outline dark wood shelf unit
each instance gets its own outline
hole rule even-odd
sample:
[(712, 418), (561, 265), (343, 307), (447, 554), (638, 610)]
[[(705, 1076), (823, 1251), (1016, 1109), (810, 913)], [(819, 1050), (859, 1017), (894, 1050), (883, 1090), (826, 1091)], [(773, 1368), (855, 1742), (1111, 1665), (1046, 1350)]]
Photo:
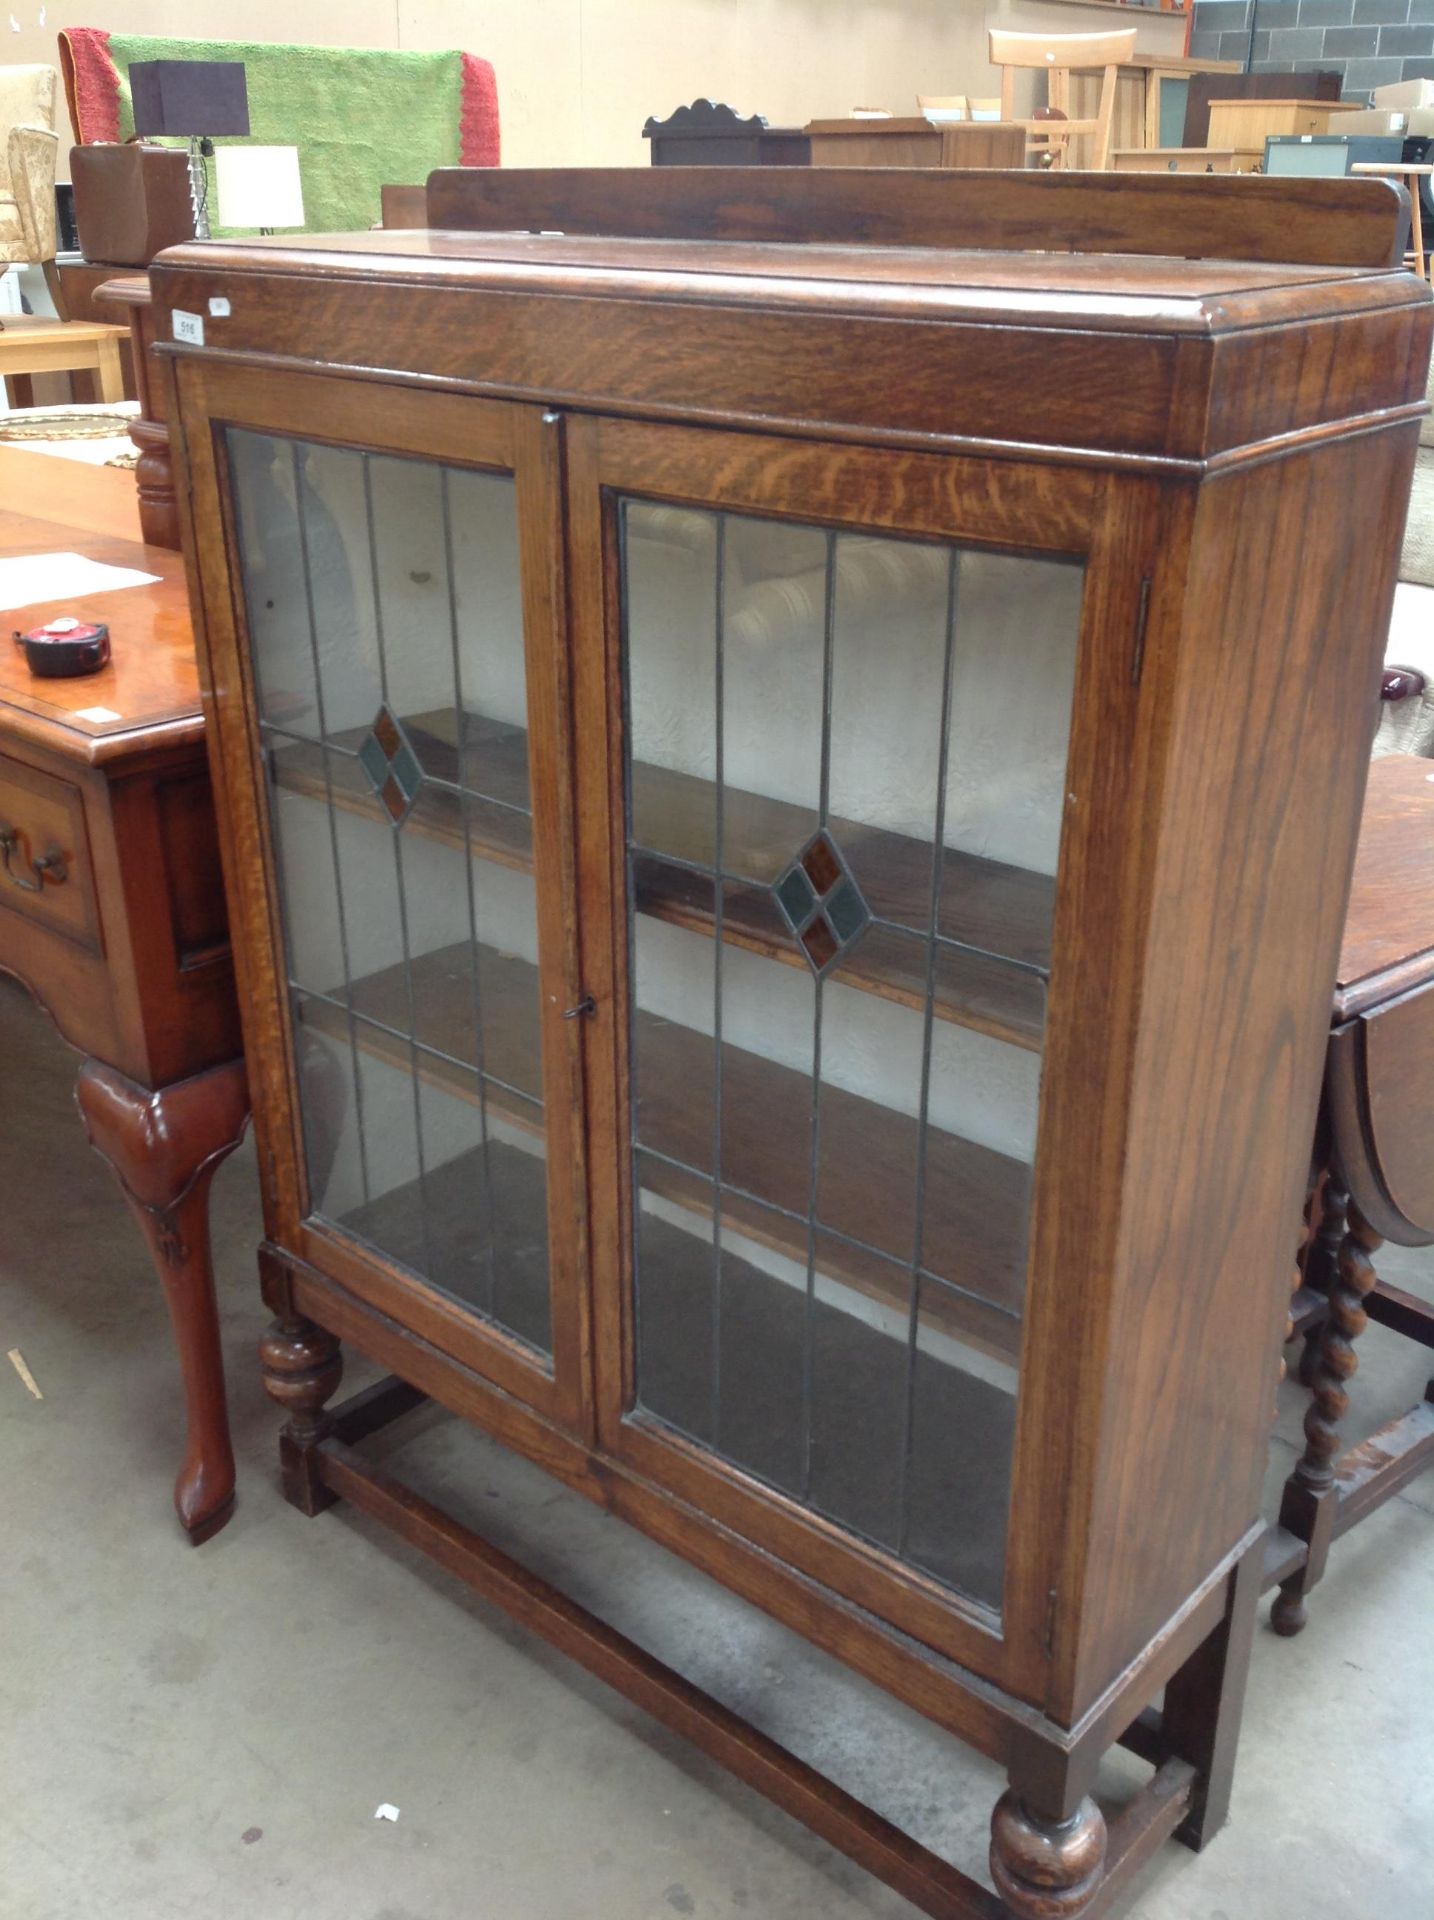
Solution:
[[(1372, 692), (1424, 411), (1434, 295), (1403, 267), (1408, 198), (1389, 182), (989, 171), (975, 196), (938, 169), (660, 167), (622, 170), (437, 170), (428, 229), (170, 248), (150, 271), (196, 605), (264, 1193), (265, 1385), (284, 1410), (284, 1492), (305, 1513), (352, 1499), (719, 1758), (940, 1920), (1096, 1920), (1172, 1834), (1197, 1851), (1226, 1821), (1262, 1567), (1261, 1486), (1369, 743), (1348, 721)], [(419, 1392), (485, 1431), (988, 1757), (1005, 1773), (986, 1864), (952, 1865), (878, 1819), (348, 1446)], [(728, 573), (721, 539), (680, 563), (620, 534), (625, 501), (1008, 556), (985, 653), (956, 654), (955, 601), (918, 627), (903, 583), (885, 578), (853, 644), (863, 672), (834, 704), (837, 566), (824, 570), (821, 661), (784, 657), (729, 704), (725, 660)], [(339, 537), (316, 542), (253, 435), (349, 449), (406, 467), (398, 494), (337, 485), (323, 501)], [(433, 522), (434, 466), (511, 475), (514, 517), (469, 554)], [(353, 1090), (298, 1044), (288, 954), (346, 987), (297, 1011), (393, 1064)], [(366, 757), (402, 824), (380, 811), (346, 736), (305, 745), (300, 710), (263, 701), (313, 672), (375, 740)], [(463, 692), (409, 692), (400, 721), (426, 785), (369, 701), (453, 641)], [(1055, 880), (945, 848), (956, 819), (979, 854), (1061, 827)], [(1153, 1774), (1110, 1822), (1096, 1795), (1104, 1756), (1124, 1735)], [(405, 1383), (333, 1412), (345, 1341)], [(511, 1295), (487, 1306), (504, 1255), (472, 1251), (494, 1206), (518, 1209)], [(477, 1095), (481, 1084), (506, 1178), (471, 1162)], [(813, 788), (795, 785), (797, 709), (819, 717)], [(481, 689), (515, 727), (430, 714)], [(1031, 1169), (937, 1126), (1023, 1144), (1034, 1091)], [(721, 768), (814, 803), (811, 810), (697, 778)], [(367, 553), (383, 620), (356, 620), (352, 570)], [(298, 792), (336, 811), (279, 847)], [(1056, 558), (1083, 576), (1064, 611), (1038, 576)], [(984, 742), (950, 778), (931, 737)], [(680, 585), (697, 626), (677, 634), (660, 623)], [(840, 812), (928, 828), (930, 845)], [(177, 316), (200, 313), (206, 344), (175, 339)], [(431, 1173), (413, 1149), (433, 1113)], [(1042, 744), (1068, 742), (1059, 784)]]

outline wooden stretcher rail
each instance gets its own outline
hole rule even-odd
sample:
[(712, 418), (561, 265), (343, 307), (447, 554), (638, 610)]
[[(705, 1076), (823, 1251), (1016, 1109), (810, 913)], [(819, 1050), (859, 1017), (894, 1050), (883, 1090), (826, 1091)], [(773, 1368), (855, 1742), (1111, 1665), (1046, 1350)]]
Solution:
[[(319, 1477), (328, 1489), (383, 1522), (491, 1603), (710, 1756), (935, 1920), (1004, 1920), (1009, 1910), (989, 1889), (925, 1847), (592, 1613), (360, 1454), (338, 1436), (368, 1433), (418, 1404), (424, 1396), (389, 1378), (335, 1410), (333, 1431), (314, 1450)], [(1083, 1910), (1087, 1920), (1098, 1920), (1187, 1815), (1197, 1775), (1187, 1762), (1166, 1758), (1149, 1783), (1111, 1820), (1105, 1877), (1095, 1901)]]

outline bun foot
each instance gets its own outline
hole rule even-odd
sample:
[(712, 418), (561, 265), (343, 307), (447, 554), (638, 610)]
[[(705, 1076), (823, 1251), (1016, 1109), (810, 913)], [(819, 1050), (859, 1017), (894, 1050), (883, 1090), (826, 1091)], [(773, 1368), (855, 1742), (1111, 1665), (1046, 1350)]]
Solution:
[(1304, 1593), (1297, 1588), (1280, 1588), (1271, 1607), (1270, 1624), (1274, 1632), (1282, 1637), (1293, 1637), (1300, 1633), (1307, 1623), (1308, 1616)]
[(1030, 1810), (1014, 1791), (1008, 1791), (998, 1802), (993, 1814), (990, 1866), (996, 1887), (1010, 1912), (1020, 1920), (1059, 1920), (1080, 1914), (1097, 1895), (1104, 1873), (1107, 1837), (1105, 1819), (1093, 1802), (1086, 1798), (1072, 1817), (1060, 1822), (1047, 1821)]

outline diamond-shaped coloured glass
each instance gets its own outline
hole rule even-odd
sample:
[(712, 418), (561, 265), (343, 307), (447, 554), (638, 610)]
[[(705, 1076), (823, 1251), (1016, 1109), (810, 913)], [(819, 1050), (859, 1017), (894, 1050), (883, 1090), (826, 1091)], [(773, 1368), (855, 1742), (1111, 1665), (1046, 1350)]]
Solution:
[(386, 708), (381, 708), (373, 726), (373, 734), (386, 758), (392, 759), (403, 740), (400, 726)]
[(822, 971), (839, 952), (839, 944), (824, 914), (819, 914), (801, 936), (801, 942), (811, 962), (818, 972)]
[(822, 833), (802, 855), (801, 864), (818, 895), (824, 895), (830, 891), (841, 877), (843, 870), (839, 859), (829, 839)]
[(402, 823), (420, 790), (424, 776), (423, 769), (399, 722), (386, 707), (381, 707), (370, 731), (359, 746), (358, 759), (382, 805), (395, 824)]
[(359, 750), (359, 759), (376, 791), (380, 791), (388, 776), (388, 759), (376, 734), (370, 733), (364, 740)]
[(851, 878), (844, 878), (825, 901), (825, 912), (838, 939), (844, 944), (852, 940), (865, 924), (867, 917), (867, 908)]
[(392, 758), (391, 767), (392, 775), (409, 801), (415, 796), (423, 778), (422, 768), (410, 746), (404, 740)]
[(821, 974), (842, 951), (861, 934), (870, 917), (869, 910), (831, 835), (824, 828), (800, 853), (795, 864), (785, 872), (774, 888), (780, 908), (817, 974)]
[(799, 931), (815, 906), (817, 897), (809, 879), (800, 867), (793, 867), (777, 885), (776, 892), (779, 903), (794, 931)]

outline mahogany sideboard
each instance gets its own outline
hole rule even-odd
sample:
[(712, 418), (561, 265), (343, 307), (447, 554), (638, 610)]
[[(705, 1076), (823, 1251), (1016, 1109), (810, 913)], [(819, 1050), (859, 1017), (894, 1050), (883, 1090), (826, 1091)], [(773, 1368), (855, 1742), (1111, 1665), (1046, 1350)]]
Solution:
[[(1362, 793), (1376, 688), (1430, 351), (1430, 290), (1401, 269), (1407, 200), (1385, 184), (987, 174), (973, 196), (936, 171), (665, 169), (432, 177), (430, 216), (467, 228), (181, 248), (152, 269), (265, 1189), (265, 1384), (282, 1407), (285, 1492), (310, 1515), (343, 1497), (374, 1514), (943, 1920), (1104, 1912), (1167, 1836), (1199, 1848), (1225, 1819), (1264, 1548), (1258, 1505)], [(986, 1883), (925, 1848), (364, 1455), (362, 1439), (427, 1397), (497, 1436), (1004, 1766)], [(1147, 1765), (1145, 1782), (1110, 1824), (1091, 1793), (1102, 1754), (1120, 1741)], [(395, 1377), (332, 1410), (346, 1339)]]
[[(77, 551), (96, 561), (157, 574), (159, 582), (11, 612), (0, 648), (0, 969), (25, 985), (67, 1042), (84, 1056), (76, 1097), (92, 1142), (111, 1165), (144, 1234), (165, 1292), (180, 1358), (188, 1434), (174, 1494), (179, 1519), (196, 1544), (221, 1527), (233, 1504), (234, 1474), (209, 1253), (207, 1202), (212, 1173), (243, 1135), (248, 1103), (185, 579), (176, 555), (112, 533), (86, 533), (59, 519), (88, 488), (110, 480), (133, 520), (131, 477), (16, 449), (0, 449), (0, 498), (28, 500), (32, 514), (0, 508), (0, 554)], [(115, 658), (103, 672), (72, 680), (34, 679), (8, 633), (68, 613), (103, 620), (110, 626)]]

